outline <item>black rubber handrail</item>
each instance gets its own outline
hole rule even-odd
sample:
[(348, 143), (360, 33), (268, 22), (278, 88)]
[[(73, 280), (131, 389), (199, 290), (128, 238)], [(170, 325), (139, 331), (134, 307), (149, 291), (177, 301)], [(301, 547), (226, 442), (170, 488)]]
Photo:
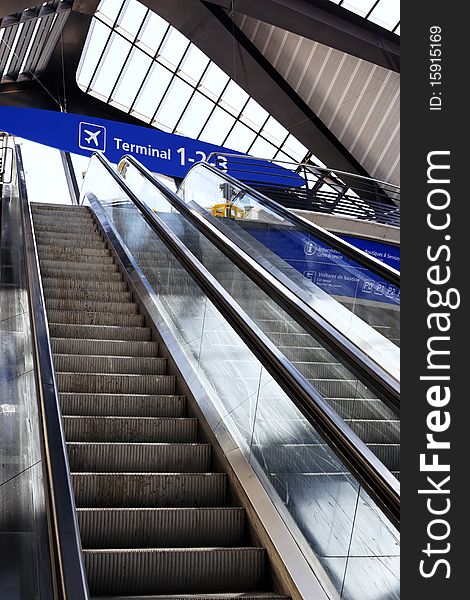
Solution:
[(49, 534), (54, 564), (55, 591), (57, 600), (89, 600), (89, 595), (73, 492), (54, 367), (44, 298), (30, 205), (28, 200), (25, 177), (20, 147), (16, 145), (16, 158), (20, 206), (24, 238), (24, 251), (30, 310), (31, 325), (33, 336), (33, 351), (43, 445), (43, 463), (45, 467), (48, 509), (50, 526)]
[(137, 208), (150, 227), (165, 244), (245, 343), (314, 428), (320, 431), (328, 444), (347, 466), (395, 526), (399, 529), (400, 521), (400, 486), (397, 480), (391, 473), (363, 442), (325, 401), (322, 397), (248, 316), (207, 269), (197, 260), (184, 244), (158, 216), (143, 202), (134, 193), (102, 155), (97, 152), (94, 156), (98, 159), (126, 196)]
[(388, 282), (398, 287), (400, 286), (400, 273), (396, 270), (345, 241), (311, 222), (303, 218), (239, 180), (236, 179), (216, 168), (206, 162), (198, 162), (188, 172), (187, 176), (194, 170), (202, 167), (212, 172), (222, 179), (252, 196), (263, 205), (267, 207), (292, 223), (296, 224), (347, 257), (357, 262), (360, 266), (368, 269), (375, 274), (384, 279)]
[(218, 222), (209, 222), (203, 213), (193, 209), (176, 194), (171, 191), (133, 157), (127, 155), (122, 158), (117, 169), (122, 169), (125, 162), (130, 163), (153, 185), (160, 191), (171, 205), (178, 211), (237, 266), (243, 272), (251, 279), (298, 323), (328, 347), (332, 354), (340, 360), (355, 375), (382, 399), (395, 414), (400, 414), (400, 384), (393, 376), (342, 333), (297, 296), (287, 277), (276, 277), (259, 262), (255, 260), (224, 234)]

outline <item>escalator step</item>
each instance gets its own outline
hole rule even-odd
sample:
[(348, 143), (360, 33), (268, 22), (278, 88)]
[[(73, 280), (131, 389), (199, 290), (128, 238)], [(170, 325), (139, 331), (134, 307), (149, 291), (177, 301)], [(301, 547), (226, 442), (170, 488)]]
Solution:
[(104, 507), (189, 507), (193, 506), (204, 507), (223, 506), (226, 502), (226, 475), (222, 473), (71, 473), (77, 507), (93, 508)]
[(94, 325), (84, 325), (76, 324), (70, 325), (66, 323), (53, 323), (49, 318), (49, 327), (51, 336), (55, 338), (90, 339), (99, 339), (121, 341), (151, 341), (151, 330), (146, 327), (129, 327)]
[(45, 297), (49, 297), (49, 291), (52, 289), (57, 289), (61, 290), (66, 289), (93, 291), (94, 290), (101, 291), (105, 291), (127, 292), (127, 284), (121, 280), (115, 280), (99, 281), (94, 278), (88, 279), (63, 278), (43, 277), (42, 279)]
[(265, 565), (265, 549), (250, 547), (248, 548), (164, 548), (117, 550), (84, 550), (84, 556), (91, 594), (147, 594), (157, 590), (161, 593), (206, 592), (222, 592), (236, 589), (242, 591), (255, 590), (263, 584)]
[(197, 442), (198, 422), (195, 418), (151, 417), (140, 417), (84, 416), (80, 415), (74, 416), (67, 415), (63, 417), (64, 430), (67, 441), (100, 442)]
[(43, 248), (47, 248), (50, 252), (57, 252), (64, 248), (64, 252), (79, 251), (82, 249), (91, 250), (108, 250), (106, 243), (102, 238), (95, 236), (88, 236), (92, 239), (83, 239), (64, 236), (56, 236), (52, 239), (40, 234), (36, 236), (36, 240), (40, 256)]
[(46, 294), (46, 304), (55, 300), (65, 300), (79, 301), (83, 300), (91, 302), (92, 301), (117, 303), (132, 302), (132, 293), (125, 291), (112, 291), (100, 289), (91, 290), (71, 289), (66, 289), (58, 287), (54, 288), (50, 287), (45, 290)]
[(49, 321), (53, 323), (64, 323), (72, 325), (76, 324), (81, 325), (110, 325), (122, 327), (142, 327), (144, 324), (144, 316), (140, 314), (106, 313), (104, 312), (81, 312), (61, 310), (49, 310), (47, 313)]
[(106, 312), (111, 313), (134, 314), (138, 314), (138, 306), (136, 303), (127, 301), (123, 302), (111, 302), (98, 301), (91, 299), (48, 299), (46, 302), (46, 307), (47, 311), (58, 310), (84, 312)]
[(63, 286), (64, 280), (71, 280), (75, 282), (90, 281), (95, 281), (99, 278), (99, 283), (112, 282), (122, 282), (122, 274), (114, 269), (114, 264), (112, 267), (98, 274), (90, 270), (86, 271), (74, 270), (69, 268), (59, 269), (51, 268), (42, 274), (45, 278), (55, 280), (57, 285)]
[(245, 593), (220, 593), (180, 594), (150, 595), (139, 595), (125, 596), (121, 595), (105, 596), (94, 596), (91, 600), (289, 600), (288, 597), (267, 592), (247, 592)]
[(100, 256), (96, 261), (92, 263), (85, 261), (54, 260), (42, 259), (40, 262), (41, 273), (45, 276), (54, 276), (54, 272), (66, 272), (70, 273), (74, 276), (78, 273), (85, 272), (94, 273), (101, 276), (101, 273), (116, 272), (120, 271), (114, 262), (107, 262)]
[(111, 340), (64, 338), (51, 338), (52, 351), (56, 354), (79, 354), (109, 356), (116, 356), (149, 357), (157, 357), (159, 347), (157, 342), (150, 342)]
[(60, 401), (63, 415), (104, 416), (174, 417), (182, 417), (185, 411), (185, 396), (167, 395), (97, 394), (87, 393), (60, 393)]
[(56, 354), (54, 356), (54, 363), (55, 367), (58, 372), (78, 373), (127, 374), (150, 375), (162, 375), (166, 373), (167, 367), (167, 362), (165, 358), (147, 357), (117, 356), (88, 355), (80, 354)]
[(103, 246), (102, 247), (106, 246), (104, 241), (97, 231), (92, 230), (89, 232), (80, 232), (78, 233), (74, 232), (44, 231), (46, 230), (36, 232), (36, 239), (43, 244), (47, 244), (51, 246), (58, 245), (65, 243), (68, 245), (72, 245), (79, 246), (83, 244), (87, 247), (89, 242), (94, 243), (102, 242)]
[(199, 547), (236, 546), (242, 544), (244, 535), (245, 513), (244, 508), (230, 507), (215, 508), (206, 508), (82, 508), (77, 511), (83, 547), (88, 549), (101, 548), (190, 547)]
[(211, 446), (207, 444), (183, 443), (149, 443), (91, 442), (67, 442), (67, 449), (71, 470), (78, 472), (186, 472), (206, 472), (210, 470), (211, 456)]
[(390, 443), (399, 440), (400, 434), (400, 420), (381, 420), (377, 419), (373, 420), (360, 419), (344, 419), (348, 426), (367, 444), (372, 443)]
[(106, 393), (115, 394), (113, 393), (148, 394), (173, 394), (175, 391), (176, 377), (167, 375), (150, 375), (142, 376), (134, 374), (113, 374), (91, 373), (80, 373), (58, 372), (57, 377), (59, 389), (64, 392)]
[(85, 261), (98, 260), (108, 262), (114, 262), (110, 252), (107, 248), (91, 248), (68, 246), (59, 246), (39, 245), (38, 243), (40, 257), (45, 260), (79, 261), (80, 262)]

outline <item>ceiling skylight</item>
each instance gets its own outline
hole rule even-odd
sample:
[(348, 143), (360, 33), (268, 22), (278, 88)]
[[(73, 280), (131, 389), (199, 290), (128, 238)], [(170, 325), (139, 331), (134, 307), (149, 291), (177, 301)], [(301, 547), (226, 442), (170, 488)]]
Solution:
[[(78, 85), (86, 92), (161, 130), (183, 135), (265, 158), (298, 162), (311, 159), (312, 153), (271, 116), (234, 81), (183, 35), (160, 17), (135, 0), (103, 0), (93, 20), (77, 74)], [(317, 165), (322, 163), (313, 157)]]

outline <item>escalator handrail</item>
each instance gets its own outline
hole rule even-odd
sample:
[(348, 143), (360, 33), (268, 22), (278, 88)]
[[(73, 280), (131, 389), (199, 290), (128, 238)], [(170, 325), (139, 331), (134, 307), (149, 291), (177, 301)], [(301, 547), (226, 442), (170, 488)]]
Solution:
[(204, 214), (192, 208), (176, 194), (172, 192), (132, 156), (126, 155), (119, 161), (118, 170), (122, 170), (126, 162), (130, 163), (153, 185), (163, 194), (167, 201), (220, 250), (267, 294), (274, 300), (298, 323), (309, 331), (313, 331), (352, 372), (371, 389), (376, 392), (392, 411), (398, 415), (400, 411), (400, 383), (381, 365), (375, 361), (307, 304), (299, 300), (295, 292), (277, 279), (258, 262), (241, 249), (238, 245), (226, 236), (218, 222), (208, 222)]
[[(400, 521), (400, 486), (397, 480), (363, 442), (325, 401), (322, 397), (248, 316), (240, 308), (236, 302), (213, 276), (194, 256), (170, 228), (142, 201), (134, 193), (101, 153), (95, 153), (93, 157), (97, 158), (128, 198), (137, 208), (154, 233), (160, 238), (208, 297), (217, 307), (229, 324), (238, 334), (313, 427), (321, 432), (327, 443), (348, 467), (382, 510), (398, 529)], [(95, 200), (100, 200), (90, 193)]]
[(289, 221), (295, 223), (339, 252), (358, 263), (362, 267), (366, 268), (388, 282), (398, 287), (400, 286), (400, 272), (349, 243), (332, 233), (324, 229), (295, 213), (241, 181), (227, 174), (206, 162), (197, 162), (187, 173), (186, 178), (194, 169), (202, 167), (212, 172), (221, 178), (249, 194), (262, 204), (280, 215)]
[(43, 448), (43, 462), (46, 479), (50, 544), (54, 567), (55, 588), (59, 600), (89, 600), (89, 594), (69, 465), (54, 367), (44, 297), (30, 205), (27, 194), (26, 183), (20, 146), (16, 145), (15, 149), (18, 178), (18, 185), (24, 241), (25, 264), (30, 310), (31, 325), (33, 336), (33, 352)]

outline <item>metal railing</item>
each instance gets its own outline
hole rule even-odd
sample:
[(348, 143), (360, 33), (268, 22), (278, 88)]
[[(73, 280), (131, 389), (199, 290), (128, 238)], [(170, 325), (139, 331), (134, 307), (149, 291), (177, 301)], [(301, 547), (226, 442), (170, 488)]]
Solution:
[(207, 162), (261, 192), (287, 208), (348, 216), (353, 218), (400, 227), (400, 188), (389, 183), (346, 172), (326, 168), (307, 163), (294, 163), (285, 161), (262, 159), (246, 155), (214, 152), (208, 156)]
[(33, 350), (43, 443), (43, 462), (45, 466), (46, 484), (50, 529), (50, 542), (54, 571), (56, 598), (60, 600), (89, 600), (89, 595), (69, 466), (51, 347), (42, 285), (30, 205), (28, 199), (20, 146), (16, 145), (15, 151), (18, 179), (19, 196), (24, 237), (24, 251), (33, 338)]
[[(309, 422), (324, 435), (329, 444), (351, 470), (371, 496), (399, 529), (400, 498), (399, 483), (390, 472), (328, 404), (273, 343), (245, 313), (208, 270), (202, 265), (163, 221), (143, 202), (133, 192), (102, 155), (94, 154), (137, 208), (149, 225), (181, 263), (242, 339)], [(243, 252), (227, 239), (216, 229), (207, 224), (202, 216), (191, 211), (181, 199), (168, 189), (132, 157), (124, 157), (118, 165), (121, 170), (128, 160), (163, 194), (170, 204), (176, 208), (214, 244), (223, 252), (268, 294), (277, 299), (283, 294), (286, 305), (291, 307), (293, 317), (298, 319), (300, 314), (306, 314), (301, 302), (279, 288), (256, 262), (247, 260)], [(355, 355), (352, 351), (348, 356), (355, 361)]]

